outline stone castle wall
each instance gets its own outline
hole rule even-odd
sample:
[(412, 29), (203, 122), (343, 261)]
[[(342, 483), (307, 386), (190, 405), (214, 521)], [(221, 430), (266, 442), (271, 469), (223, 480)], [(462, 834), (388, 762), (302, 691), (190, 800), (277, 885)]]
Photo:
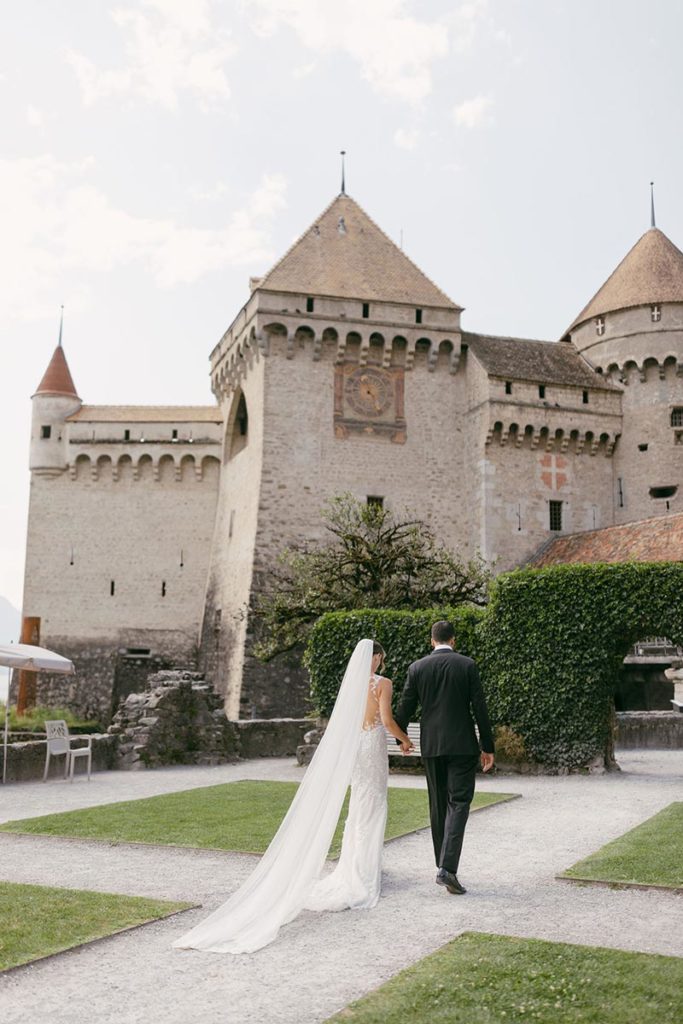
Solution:
[[(78, 453), (69, 468), (55, 475), (33, 474), (31, 485), (24, 602), (24, 613), (41, 619), (41, 643), (75, 659), (77, 673), (74, 679), (39, 676), (39, 701), (78, 707), (107, 720), (111, 710), (120, 651), (130, 648), (146, 651), (162, 665), (195, 666), (212, 535), (219, 473), (219, 460), (198, 451), (197, 457), (163, 455), (156, 459), (144, 454), (135, 463), (129, 455), (114, 459), (94, 445), (91, 454)], [(117, 673), (125, 690), (124, 671), (120, 664)]]

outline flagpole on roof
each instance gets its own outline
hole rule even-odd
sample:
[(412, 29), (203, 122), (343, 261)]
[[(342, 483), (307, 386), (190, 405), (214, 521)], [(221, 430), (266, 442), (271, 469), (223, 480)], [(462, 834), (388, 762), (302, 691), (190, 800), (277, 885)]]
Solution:
[(652, 181), (650, 182), (651, 198), (651, 228), (656, 228), (655, 217), (654, 194), (654, 182)]
[(340, 151), (341, 159), (341, 195), (345, 195), (345, 159), (346, 151)]
[(60, 308), (61, 310), (59, 332), (58, 343), (58, 347), (62, 347), (63, 324), (64, 310), (64, 305), (62, 304)]

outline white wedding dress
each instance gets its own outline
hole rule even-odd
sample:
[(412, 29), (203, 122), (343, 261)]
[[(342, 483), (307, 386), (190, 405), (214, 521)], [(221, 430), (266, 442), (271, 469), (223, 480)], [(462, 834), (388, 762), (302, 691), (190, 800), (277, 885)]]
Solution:
[(334, 870), (316, 883), (306, 903), (306, 908), (318, 911), (337, 911), (345, 909), (369, 909), (375, 906), (380, 896), (382, 858), (387, 811), (388, 764), (386, 734), (380, 718), (378, 695), (378, 676), (372, 676), (370, 682), (370, 703), (375, 705), (374, 719), (362, 727), (360, 741), (351, 779), (351, 792), (348, 814), (344, 829), (340, 859)]
[[(176, 948), (190, 948), (220, 953), (251, 953), (275, 940), (281, 926), (293, 920), (305, 908), (320, 910), (374, 907), (379, 897), (382, 849), (387, 806), (387, 772), (386, 734), (379, 719), (378, 706), (372, 721), (363, 726), (367, 711), (376, 701), (377, 679), (371, 678), (372, 640), (360, 640), (348, 663), (327, 728), (286, 815), (268, 849), (250, 876), (222, 906), (172, 945)], [(352, 789), (340, 860), (332, 873), (321, 879), (322, 872), (349, 783)]]

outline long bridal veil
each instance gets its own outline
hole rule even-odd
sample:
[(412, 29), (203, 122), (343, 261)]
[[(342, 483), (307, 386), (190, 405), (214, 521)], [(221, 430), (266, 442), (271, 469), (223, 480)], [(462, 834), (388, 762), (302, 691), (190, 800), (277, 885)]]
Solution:
[(322, 871), (350, 780), (358, 749), (370, 675), (373, 643), (365, 638), (358, 643), (348, 663), (333, 711), (324, 734), (289, 809), (269, 847), (252, 874), (228, 900), (205, 920), (172, 944), (177, 948), (192, 948), (211, 952), (247, 953), (258, 949), (275, 940), (281, 926), (291, 921), (300, 913), (313, 886)]

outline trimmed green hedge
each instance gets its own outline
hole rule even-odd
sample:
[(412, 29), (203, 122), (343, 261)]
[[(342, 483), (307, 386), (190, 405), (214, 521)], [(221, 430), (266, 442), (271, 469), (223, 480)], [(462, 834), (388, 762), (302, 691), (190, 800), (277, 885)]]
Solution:
[(413, 612), (376, 609), (326, 613), (315, 623), (305, 656), (305, 663), (309, 669), (311, 680), (311, 694), (315, 708), (321, 716), (328, 717), (334, 704), (346, 664), (357, 642), (366, 636), (380, 642), (387, 653), (385, 671), (386, 676), (394, 681), (394, 707), (400, 698), (409, 664), (430, 652), (430, 629), (433, 622), (440, 619), (448, 619), (454, 625), (458, 650), (476, 659), (478, 653), (476, 627), (485, 611), (477, 606), (461, 605), (454, 608), (425, 610)]
[(320, 714), (329, 716), (346, 662), (358, 640), (366, 635), (380, 641), (387, 651), (387, 675), (395, 680), (395, 700), (399, 700), (408, 663), (429, 652), (429, 625), (438, 618), (447, 618), (455, 624), (457, 649), (478, 661), (492, 719), (499, 731), (531, 761), (542, 763), (552, 770), (577, 769), (600, 757), (609, 762), (612, 738), (613, 690), (621, 663), (632, 644), (650, 635), (665, 635), (675, 643), (683, 644), (683, 566), (679, 563), (628, 563), (554, 566), (538, 570), (524, 569), (501, 575), (494, 581), (486, 610), (463, 605), (452, 609), (405, 612), (374, 610), (332, 613), (322, 617), (314, 628), (306, 656), (311, 675), (313, 701)]

